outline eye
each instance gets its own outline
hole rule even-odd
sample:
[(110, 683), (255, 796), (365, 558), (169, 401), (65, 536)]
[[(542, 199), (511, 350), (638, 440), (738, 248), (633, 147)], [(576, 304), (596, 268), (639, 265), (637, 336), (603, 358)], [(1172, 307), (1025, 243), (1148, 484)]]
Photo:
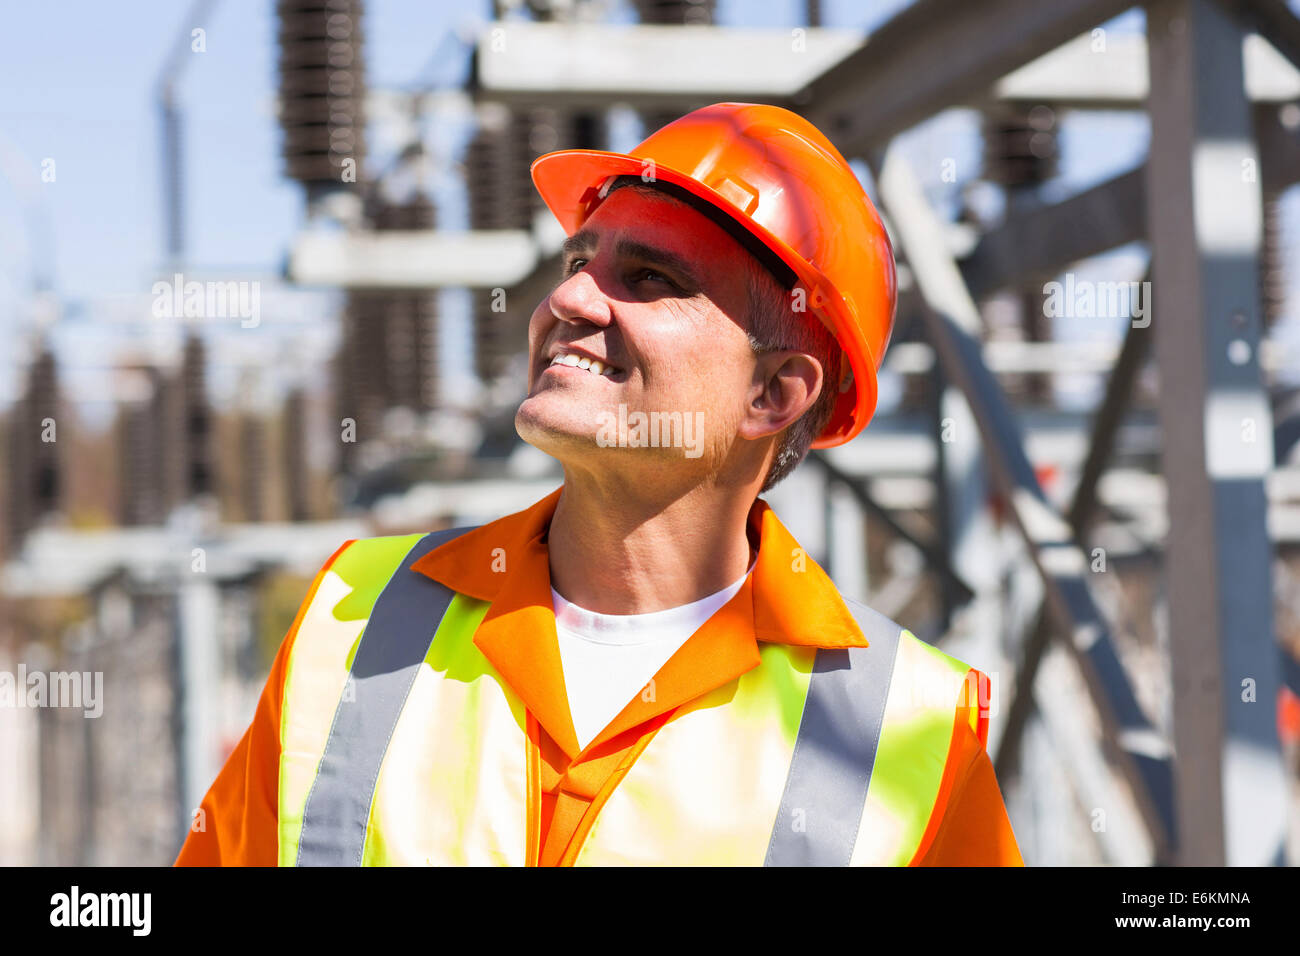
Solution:
[(633, 274), (633, 279), (649, 278), (653, 278), (664, 282), (670, 285), (675, 285), (668, 277), (652, 269), (646, 268), (636, 270)]
[(581, 264), (585, 264), (587, 260), (577, 257), (568, 261), (564, 268), (563, 273), (565, 277), (571, 276), (577, 271)]

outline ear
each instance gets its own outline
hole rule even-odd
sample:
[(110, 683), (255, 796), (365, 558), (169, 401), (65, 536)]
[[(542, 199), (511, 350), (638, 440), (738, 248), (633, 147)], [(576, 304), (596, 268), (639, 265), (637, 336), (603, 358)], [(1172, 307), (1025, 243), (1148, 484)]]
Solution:
[(824, 384), (824, 375), (820, 363), (808, 353), (789, 350), (776, 350), (758, 355), (744, 415), (737, 431), (741, 438), (754, 440), (777, 434), (801, 417), (814, 403)]

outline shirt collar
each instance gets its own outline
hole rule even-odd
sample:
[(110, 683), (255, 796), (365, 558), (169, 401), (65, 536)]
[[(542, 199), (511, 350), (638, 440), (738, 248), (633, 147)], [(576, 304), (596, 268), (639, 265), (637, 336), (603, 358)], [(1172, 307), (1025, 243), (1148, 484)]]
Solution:
[[(638, 696), (585, 750), (593, 753), (642, 722), (731, 681), (759, 664), (758, 642), (829, 648), (869, 646), (829, 577), (797, 543), (764, 500), (756, 499), (747, 517), (748, 528), (759, 543), (753, 570), (740, 590), (696, 632), (655, 676), (655, 694)], [(571, 759), (580, 753), (571, 723), (555, 631), (546, 532), (562, 491), (561, 487), (526, 509), (471, 530), (427, 553), (411, 567), (459, 593), (491, 603), (473, 641)], [(539, 634), (539, 640), (519, 640), (521, 634)]]

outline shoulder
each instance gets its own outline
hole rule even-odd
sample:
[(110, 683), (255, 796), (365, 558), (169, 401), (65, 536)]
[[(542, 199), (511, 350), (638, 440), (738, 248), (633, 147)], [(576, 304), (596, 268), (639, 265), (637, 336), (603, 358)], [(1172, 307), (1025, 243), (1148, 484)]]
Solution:
[(346, 540), (321, 568), (321, 576), (331, 572), (351, 588), (381, 589), (401, 566), (409, 566), (429, 552), (473, 529), (467, 526), (436, 531), (360, 538)]
[(867, 640), (886, 640), (892, 644), (904, 630), (899, 624), (862, 602), (841, 593), (839, 596), (854, 618)]
[[(459, 527), (439, 531), (357, 538), (345, 541), (321, 567), (303, 600), (296, 619), (285, 641), (295, 661), (301, 657), (292, 646), (308, 643), (333, 647), (349, 637), (344, 646), (350, 649), (392, 581), (408, 581), (400, 572), (408, 571), (428, 553), (471, 529)], [(408, 579), (432, 583), (424, 576), (413, 572)]]
[(841, 594), (841, 598), (854, 617), (869, 643), (893, 648), (889, 692), (890, 714), (917, 716), (923, 711), (950, 727), (956, 724), (967, 724), (982, 746), (987, 739), (991, 686), (988, 676), (968, 663), (917, 637), (913, 632), (863, 603)]
[(413, 547), (426, 537), (425, 532), (411, 534), (376, 536), (352, 539), (343, 543), (325, 564), (321, 571), (332, 570), (341, 573), (353, 570), (360, 564), (373, 565), (377, 562), (391, 569), (400, 563)]
[(302, 658), (301, 648), (306, 645), (333, 645), (342, 640), (343, 633), (355, 631), (366, 622), (380, 594), (414, 547), (426, 536), (422, 533), (366, 537), (345, 540), (320, 567), (303, 598), (294, 621), (285, 637), (281, 650), (296, 663)]
[(841, 594), (841, 598), (869, 643), (882, 643), (895, 648), (895, 677), (914, 680), (951, 680), (955, 674), (959, 680), (967, 677), (972, 668), (965, 662), (920, 639), (911, 631), (862, 602)]

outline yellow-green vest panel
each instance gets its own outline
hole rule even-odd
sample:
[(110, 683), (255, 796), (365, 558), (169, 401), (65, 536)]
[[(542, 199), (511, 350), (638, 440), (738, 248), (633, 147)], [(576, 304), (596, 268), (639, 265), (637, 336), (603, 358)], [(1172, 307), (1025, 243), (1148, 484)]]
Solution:
[[(776, 828), (816, 825), (815, 808), (782, 806), (817, 653), (815, 648), (761, 643), (761, 665), (683, 707), (657, 734), (604, 805), (575, 861), (577, 865), (763, 865)], [(526, 840), (526, 715), (522, 703), (472, 641), (489, 604), (463, 595), (454, 595), (416, 671), (379, 767), (360, 862), (366, 865), (523, 865)], [(297, 863), (305, 808), (339, 708), (348, 695), (349, 673), (360, 637), (387, 582), (421, 535), (359, 540), (338, 556), (304, 615), (290, 658), (283, 704), (279, 806), (281, 866)], [(898, 638), (875, 758), (849, 861), (852, 865), (905, 865), (913, 859), (935, 806), (967, 666), (902, 630)]]

